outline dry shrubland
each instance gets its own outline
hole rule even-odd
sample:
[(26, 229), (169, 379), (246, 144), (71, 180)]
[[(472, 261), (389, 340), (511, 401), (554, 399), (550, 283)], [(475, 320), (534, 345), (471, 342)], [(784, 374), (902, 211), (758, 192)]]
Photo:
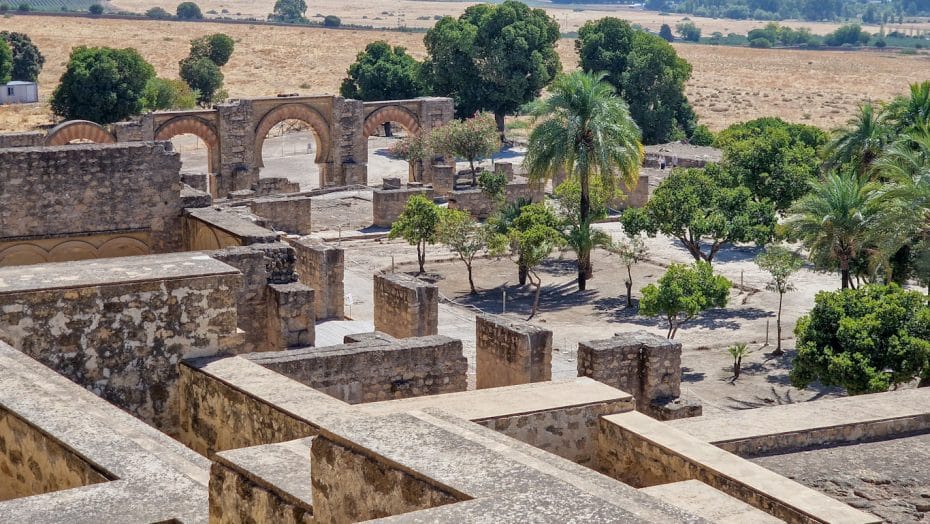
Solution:
[[(40, 95), (47, 100), (64, 69), (71, 47), (79, 45), (101, 45), (137, 48), (162, 76), (177, 77), (177, 62), (188, 54), (190, 39), (213, 32), (225, 32), (235, 39), (237, 48), (230, 62), (223, 68), (230, 97), (262, 96), (285, 92), (336, 93), (348, 66), (368, 42), (379, 39), (407, 47), (416, 58), (424, 57), (422, 34), (399, 32), (154, 21), (139, 21), (29, 16), (15, 16), (3, 19), (2, 29), (29, 33), (48, 59), (40, 79)], [(829, 128), (844, 123), (859, 101), (886, 99), (907, 89), (907, 83), (926, 79), (930, 59), (927, 55), (903, 56), (893, 52), (853, 51), (842, 52), (773, 50), (676, 44), (677, 51), (693, 65), (693, 76), (686, 90), (702, 121), (714, 129), (754, 117), (772, 115)], [(51, 121), (47, 104), (0, 108), (0, 131), (25, 130)], [(577, 61), (571, 40), (560, 41), (559, 50), (565, 69), (575, 68)]]

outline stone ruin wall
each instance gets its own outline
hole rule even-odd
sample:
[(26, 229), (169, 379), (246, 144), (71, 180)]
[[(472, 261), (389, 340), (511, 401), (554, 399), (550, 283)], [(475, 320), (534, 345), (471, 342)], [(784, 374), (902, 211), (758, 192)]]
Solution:
[(344, 286), (344, 250), (325, 244), (314, 244), (307, 240), (288, 240), (289, 244), (294, 248), (296, 253), (295, 270), (298, 276), (299, 281), (314, 290), (315, 315), (317, 320), (329, 319), (344, 320), (345, 295)]
[[(449, 201), (448, 208), (453, 209), (460, 209), (468, 212), (477, 219), (482, 220), (488, 218), (495, 210), (497, 205), (492, 198), (480, 189), (460, 189), (450, 192), (446, 195)], [(545, 197), (543, 184), (531, 183), (521, 178), (507, 184), (504, 197), (505, 202), (514, 202), (521, 198), (529, 200), (535, 203), (542, 202)]]
[(404, 186), (399, 189), (389, 189), (377, 188), (373, 190), (372, 199), (372, 225), (379, 227), (390, 227), (403, 211), (408, 199), (416, 194), (420, 194), (428, 198), (432, 198), (434, 192), (430, 188), (419, 186)]
[(466, 390), (467, 359), (463, 356), (461, 341), (438, 335), (398, 340), (386, 338), (320, 348), (295, 349), (283, 352), (252, 354), (244, 357), (253, 362), (350, 404), (381, 401), (457, 392)]
[(438, 308), (439, 292), (438, 287), (404, 274), (396, 273), (374, 274), (374, 326), (376, 331), (380, 331), (397, 338), (418, 337), (438, 334)]
[(21, 237), (36, 238), (65, 237), (112, 232), (116, 230), (148, 231), (150, 235), (150, 251), (157, 253), (179, 251), (181, 247), (180, 159), (177, 154), (167, 151), (162, 143), (140, 142), (120, 145), (78, 145), (0, 150), (0, 241)]
[(476, 387), (480, 389), (547, 381), (551, 380), (552, 331), (531, 324), (493, 315), (477, 315), (476, 320)]

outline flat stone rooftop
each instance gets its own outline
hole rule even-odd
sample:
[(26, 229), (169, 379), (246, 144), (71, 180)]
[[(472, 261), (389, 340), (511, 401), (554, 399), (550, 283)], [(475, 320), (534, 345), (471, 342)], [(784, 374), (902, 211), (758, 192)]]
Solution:
[(0, 295), (28, 292), (153, 281), (182, 279), (215, 275), (238, 274), (238, 270), (230, 266), (201, 253), (186, 252), (105, 259), (100, 259), (22, 266), (15, 266), (0, 268)]

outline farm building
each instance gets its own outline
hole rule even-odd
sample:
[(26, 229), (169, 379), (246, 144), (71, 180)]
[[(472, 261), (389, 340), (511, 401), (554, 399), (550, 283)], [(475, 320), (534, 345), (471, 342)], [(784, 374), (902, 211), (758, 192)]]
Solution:
[(9, 104), (32, 103), (38, 102), (38, 90), (36, 82), (17, 81), (13, 81), (6, 84), (0, 88), (0, 104)]

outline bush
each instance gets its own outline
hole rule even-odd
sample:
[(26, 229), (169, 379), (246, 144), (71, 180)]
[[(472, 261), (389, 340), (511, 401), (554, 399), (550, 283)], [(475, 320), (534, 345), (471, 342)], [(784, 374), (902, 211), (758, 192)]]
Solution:
[(220, 33), (216, 33), (195, 39), (191, 41), (191, 47), (190, 56), (198, 58), (204, 57), (209, 59), (219, 67), (221, 67), (227, 63), (234, 49), (235, 45), (234, 40), (226, 34)]
[(202, 57), (190, 56), (180, 62), (180, 77), (194, 90), (198, 93), (198, 103), (207, 104), (213, 100), (215, 92), (222, 86), (223, 80), (223, 75), (219, 68), (213, 61), (206, 57)]
[(332, 15), (328, 15), (324, 17), (323, 26), (326, 27), (337, 27), (341, 26), (341, 20), (338, 16)]
[(177, 6), (176, 13), (178, 18), (184, 20), (196, 20), (203, 19), (203, 15), (198, 5), (193, 2), (183, 2)]
[(22, 12), (27, 12), (31, 11), (31, 7), (29, 4), (23, 3), (18, 5), (17, 10), (17, 11)]
[(886, 47), (887, 43), (882, 39), (877, 39), (873, 45), (878, 48), (882, 48)]
[(160, 7), (153, 7), (146, 11), (145, 15), (149, 18), (156, 19), (168, 19), (172, 18), (172, 15), (164, 9)]
[(755, 48), (760, 48), (765, 49), (773, 47), (773, 43), (765, 38), (759, 37), (754, 39), (750, 40), (750, 47)]
[(691, 266), (680, 264), (671, 264), (666, 272), (656, 283), (647, 285), (642, 291), (643, 296), (640, 305), (640, 314), (647, 316), (663, 316), (668, 324), (667, 338), (673, 339), (681, 325), (693, 319), (704, 310), (725, 307), (729, 299), (731, 282), (723, 276), (715, 275), (710, 264), (700, 261)]
[(676, 25), (676, 31), (685, 41), (696, 42), (700, 41), (701, 31), (693, 22), (688, 21), (688, 22), (681, 23)]
[(93, 4), (88, 7), (88, 12), (93, 15), (99, 15), (103, 13), (104, 9), (102, 5), (98, 4)]
[(155, 77), (146, 84), (142, 99), (143, 109), (148, 111), (163, 110), (185, 110), (195, 108), (197, 101), (197, 93), (181, 80), (159, 78)]
[(706, 125), (701, 124), (701, 125), (696, 126), (689, 140), (689, 144), (700, 146), (712, 146), (714, 141), (714, 135)]

